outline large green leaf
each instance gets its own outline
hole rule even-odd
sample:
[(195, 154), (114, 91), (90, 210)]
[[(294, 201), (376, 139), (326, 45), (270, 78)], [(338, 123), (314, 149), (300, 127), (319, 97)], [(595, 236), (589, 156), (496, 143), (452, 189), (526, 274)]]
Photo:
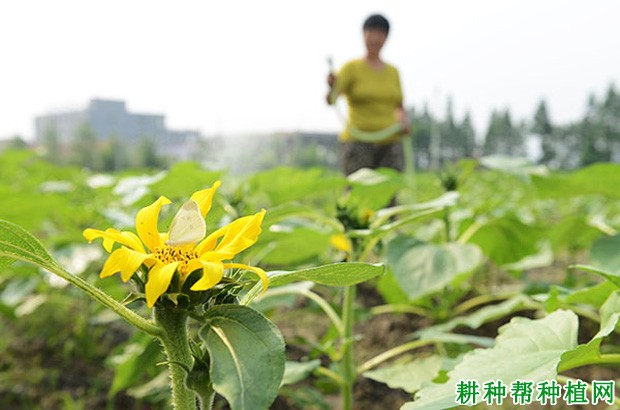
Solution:
[(226, 398), (232, 410), (256, 410), (268, 408), (277, 395), (285, 369), (285, 358), (284, 341), (277, 327), (260, 313), (246, 306), (236, 305), (220, 305), (207, 310), (205, 318), (207, 323), (200, 329), (200, 337), (204, 342), (210, 357), (210, 375), (215, 391)]
[(180, 162), (173, 165), (162, 179), (154, 183), (150, 187), (152, 191), (158, 195), (164, 195), (173, 201), (186, 198), (193, 192), (210, 187), (216, 181), (222, 177), (223, 172), (219, 171), (211, 171), (203, 169), (196, 162)]
[(586, 249), (590, 247), (593, 240), (601, 235), (601, 231), (590, 224), (587, 215), (570, 215), (555, 222), (548, 227), (546, 237), (549, 238), (552, 248), (556, 251), (567, 249), (573, 250), (578, 249)]
[(501, 327), (494, 347), (487, 349), (477, 349), (465, 355), (462, 361), (448, 374), (449, 380), (442, 384), (433, 384), (420, 390), (415, 401), (405, 404), (400, 410), (441, 410), (457, 406), (455, 399), (456, 383), (461, 380), (475, 380), (482, 384), (489, 381), (500, 380), (508, 386), (517, 379), (531, 381), (535, 383), (556, 378), (558, 365), (563, 354), (577, 347), (578, 318), (572, 311), (558, 310), (542, 319), (535, 320), (519, 317), (512, 319), (510, 323)]
[(613, 198), (617, 198), (620, 194), (618, 187), (620, 184), (620, 165), (609, 163), (598, 163), (583, 168), (570, 174), (553, 174), (546, 176), (536, 176), (532, 178), (533, 182), (543, 197), (566, 197), (573, 198), (577, 195), (599, 194)]
[(516, 262), (528, 256), (538, 253), (539, 248), (538, 243), (541, 233), (540, 229), (527, 225), (512, 217), (503, 217), (503, 218), (492, 220), (487, 222), (471, 236), (469, 242), (477, 244), (488, 257), (498, 266)]
[(319, 195), (330, 197), (335, 200), (341, 193), (341, 191), (347, 184), (346, 179), (341, 175), (335, 172), (323, 168), (297, 169), (286, 167), (279, 167), (273, 169), (255, 174), (248, 182), (250, 191), (265, 193), (271, 200), (271, 205), (276, 205), (291, 201), (295, 201), (315, 197)]
[(315, 262), (317, 258), (325, 253), (329, 246), (329, 239), (331, 235), (329, 232), (321, 232), (309, 227), (282, 226), (282, 231), (273, 231), (269, 230), (262, 233), (255, 247), (252, 251), (262, 253), (261, 263), (277, 267), (284, 267), (297, 266), (306, 262)]
[(431, 356), (429, 357), (416, 359), (406, 364), (400, 364), (375, 370), (364, 372), (364, 376), (373, 380), (387, 384), (390, 388), (397, 389), (402, 389), (410, 393), (414, 393), (420, 389), (423, 383), (429, 382), (437, 376), (442, 366), (443, 359), (438, 356)]
[(590, 250), (590, 260), (593, 265), (603, 270), (618, 274), (620, 274), (620, 235), (613, 236), (605, 236), (594, 241)]
[(19, 226), (4, 220), (0, 220), (0, 267), (12, 260), (17, 259), (29, 262), (44, 268), (51, 269), (58, 269), (59, 267), (57, 263), (38, 240)]
[(387, 261), (391, 265), (394, 276), (411, 301), (426, 295), (438, 291), (458, 278), (473, 271), (482, 261), (482, 254), (476, 245), (451, 243), (445, 244), (429, 244), (420, 242), (410, 237), (400, 236), (389, 242), (387, 250)]
[(396, 193), (402, 184), (398, 175), (391, 169), (374, 170), (363, 168), (348, 176), (348, 180), (352, 183), (352, 187), (348, 194), (347, 203), (349, 206), (360, 210), (367, 209), (376, 210), (385, 207)]

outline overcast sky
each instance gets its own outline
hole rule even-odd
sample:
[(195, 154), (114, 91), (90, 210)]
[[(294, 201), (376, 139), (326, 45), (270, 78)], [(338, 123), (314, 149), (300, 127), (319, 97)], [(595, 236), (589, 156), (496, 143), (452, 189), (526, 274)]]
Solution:
[(292, 130), (336, 131), (342, 126), (333, 110), (324, 105), (326, 56), (332, 56), (337, 66), (364, 53), (360, 26), (368, 13), (383, 12), (393, 25), (383, 58), (400, 68), (406, 105), (420, 106), (427, 100), (436, 112), (443, 115), (447, 96), (452, 95), (457, 115), (471, 110), (478, 133), (485, 133), (490, 109), (510, 107), (516, 118), (530, 118), (539, 100), (546, 97), (553, 121), (566, 122), (582, 116), (589, 93), (603, 94), (612, 80), (620, 86), (620, 0), (545, 0), (307, 1), (152, 1), (19, 0), (0, 3), (0, 139), (17, 134), (33, 136), (33, 116), (66, 108), (83, 108), (92, 97), (125, 99), (130, 111), (166, 114), (168, 127), (179, 129), (198, 129), (207, 135)]

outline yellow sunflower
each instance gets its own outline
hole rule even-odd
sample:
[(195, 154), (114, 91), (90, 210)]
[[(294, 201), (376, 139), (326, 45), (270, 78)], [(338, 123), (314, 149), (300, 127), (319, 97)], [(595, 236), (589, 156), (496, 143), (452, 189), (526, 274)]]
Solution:
[[(189, 288), (194, 291), (208, 290), (218, 284), (222, 279), (225, 269), (236, 268), (252, 271), (258, 275), (262, 282), (263, 290), (267, 289), (268, 281), (266, 273), (261, 268), (231, 262), (235, 255), (253, 245), (261, 232), (261, 224), (265, 214), (265, 209), (251, 216), (242, 217), (211, 233), (207, 237), (204, 218), (210, 210), (214, 194), (221, 182), (217, 181), (211, 188), (195, 192), (176, 214), (167, 233), (160, 233), (158, 229), (158, 219), (161, 208), (172, 201), (163, 196), (137, 213), (136, 220), (137, 235), (131, 232), (109, 228), (104, 231), (89, 228), (82, 233), (89, 242), (97, 238), (103, 238), (103, 245), (106, 251), (111, 252), (99, 276), (105, 278), (120, 272), (122, 281), (127, 282), (142, 264), (148, 268), (148, 276), (145, 287), (146, 302), (149, 307), (153, 307), (158, 298), (167, 291), (175, 272), (179, 272), (181, 283), (194, 271), (202, 268), (202, 277)], [(113, 251), (114, 243), (122, 245)]]

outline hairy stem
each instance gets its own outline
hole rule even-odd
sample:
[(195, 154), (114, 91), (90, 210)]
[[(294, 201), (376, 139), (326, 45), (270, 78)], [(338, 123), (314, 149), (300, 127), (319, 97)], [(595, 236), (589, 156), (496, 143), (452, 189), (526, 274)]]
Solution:
[(187, 387), (185, 382), (187, 375), (187, 369), (191, 369), (193, 365), (193, 359), (189, 344), (189, 339), (187, 333), (187, 315), (185, 312), (159, 307), (154, 307), (154, 313), (155, 321), (160, 325), (163, 331), (160, 338), (166, 354), (171, 378), (172, 396), (172, 408), (175, 410), (196, 410), (196, 400), (195, 393)]

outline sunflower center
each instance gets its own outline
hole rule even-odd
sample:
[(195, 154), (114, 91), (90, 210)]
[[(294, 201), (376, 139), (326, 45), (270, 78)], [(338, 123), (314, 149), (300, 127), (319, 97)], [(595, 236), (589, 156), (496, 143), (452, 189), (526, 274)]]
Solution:
[(171, 246), (167, 246), (161, 247), (155, 249), (154, 256), (161, 261), (166, 264), (174, 262), (186, 262), (199, 257), (193, 245), (188, 247)]

